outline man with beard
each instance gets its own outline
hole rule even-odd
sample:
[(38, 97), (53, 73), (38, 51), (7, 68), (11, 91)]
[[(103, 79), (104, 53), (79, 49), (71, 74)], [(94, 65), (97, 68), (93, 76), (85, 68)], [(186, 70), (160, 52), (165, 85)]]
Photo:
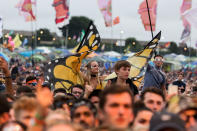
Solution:
[(89, 100), (85, 99), (80, 99), (82, 100), (77, 100), (73, 105), (71, 109), (71, 118), (74, 123), (77, 123), (81, 125), (85, 128), (87, 129), (95, 127), (97, 122), (96, 115), (97, 117), (97, 112), (96, 108)]

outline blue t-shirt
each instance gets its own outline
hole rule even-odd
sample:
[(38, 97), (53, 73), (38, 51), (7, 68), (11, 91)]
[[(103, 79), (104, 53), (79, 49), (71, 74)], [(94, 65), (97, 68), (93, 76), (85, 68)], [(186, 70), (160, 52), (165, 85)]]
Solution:
[(160, 68), (158, 68), (154, 65), (152, 65), (148, 64), (144, 79), (144, 83), (143, 90), (146, 88), (151, 87), (155, 87), (161, 89), (161, 86), (166, 83), (166, 80), (164, 72), (162, 72)]

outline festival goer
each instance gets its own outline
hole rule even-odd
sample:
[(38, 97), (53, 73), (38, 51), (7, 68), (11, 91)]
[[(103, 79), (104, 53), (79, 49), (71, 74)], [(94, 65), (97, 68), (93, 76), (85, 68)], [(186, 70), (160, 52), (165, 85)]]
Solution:
[(27, 130), (27, 126), (26, 126), (22, 123), (18, 121), (10, 121), (8, 122), (3, 124), (0, 128), (1, 131), (26, 131)]
[(28, 76), (26, 79), (26, 86), (32, 87), (30, 88), (35, 90), (36, 88), (36, 86), (38, 82), (37, 83), (37, 78), (33, 76)]
[(71, 110), (71, 118), (74, 123), (77, 123), (81, 125), (85, 128), (87, 129), (91, 128), (96, 127), (98, 123), (97, 116), (97, 110), (96, 108), (89, 100), (85, 99), (81, 99), (76, 101), (75, 102), (72, 107)]
[(13, 95), (14, 93), (14, 91), (12, 87), (12, 82), (11, 75), (10, 71), (8, 67), (9, 67), (8, 64), (4, 58), (0, 57), (0, 70), (1, 70), (3, 74), (5, 79), (6, 93)]
[(144, 90), (149, 87), (153, 87), (163, 90), (164, 94), (166, 94), (166, 90), (165, 86), (166, 82), (166, 78), (164, 72), (162, 70), (163, 60), (164, 62), (163, 56), (159, 55), (156, 55), (154, 58), (154, 65), (152, 65), (148, 64), (145, 75), (144, 80), (143, 90)]
[(32, 123), (31, 123), (34, 119), (36, 114), (37, 108), (38, 110), (38, 105), (39, 105), (35, 98), (29, 97), (24, 96), (14, 102), (16, 103), (13, 104), (14, 114), (15, 120), (19, 121), (26, 125), (28, 127), (32, 126)]
[(94, 89), (102, 89), (104, 88), (102, 84), (102, 80), (104, 80), (104, 76), (99, 76), (99, 65), (97, 61), (90, 61), (86, 66), (87, 69), (85, 74), (82, 74), (82, 76), (84, 79), (85, 85), (87, 85), (86, 82)]
[(75, 99), (79, 99), (83, 98), (85, 90), (83, 86), (82, 88), (82, 86), (78, 84), (70, 87), (71, 89), (71, 94), (72, 94), (77, 98)]
[(128, 128), (130, 124), (133, 120), (133, 105), (134, 97), (131, 91), (128, 87), (123, 87), (120, 85), (111, 85), (110, 87), (106, 87), (101, 94), (99, 106), (101, 110), (103, 117), (102, 124), (104, 125), (111, 126), (115, 128), (124, 129)]
[(9, 113), (10, 107), (9, 103), (5, 95), (1, 94), (0, 95), (0, 125), (6, 122), (10, 119)]
[(144, 131), (149, 131), (150, 121), (153, 115), (153, 113), (149, 108), (145, 107), (144, 103), (140, 101), (139, 101), (135, 103), (134, 104), (134, 121), (132, 126), (132, 130), (135, 131), (143, 130)]
[(186, 131), (185, 124), (183, 120), (177, 115), (172, 113), (165, 112), (161, 112), (159, 113), (155, 113), (152, 118), (150, 122), (150, 127), (149, 131)]
[(16, 96), (21, 96), (28, 93), (33, 93), (32, 89), (28, 86), (21, 86), (17, 88), (16, 92)]
[(146, 107), (150, 109), (154, 112), (159, 112), (164, 108), (165, 104), (165, 97), (162, 91), (163, 90), (161, 90), (157, 88), (154, 87), (150, 88), (146, 88), (141, 94), (141, 99), (144, 103)]
[(184, 77), (182, 73), (179, 73), (178, 75), (178, 79), (171, 84), (175, 85), (179, 86), (178, 87), (182, 94), (183, 93), (185, 92), (186, 85), (183, 80)]
[(110, 86), (112, 84), (120, 84), (118, 85), (128, 86), (130, 88), (134, 95), (137, 95), (138, 94), (138, 90), (136, 86), (133, 84), (132, 80), (128, 78), (129, 76), (131, 64), (127, 61), (123, 60), (116, 62), (114, 66), (114, 69), (117, 76), (116, 78), (108, 80), (107, 86)]
[(89, 100), (94, 104), (97, 109), (99, 109), (99, 105), (100, 97), (99, 97), (102, 91), (100, 90), (94, 90), (88, 97)]

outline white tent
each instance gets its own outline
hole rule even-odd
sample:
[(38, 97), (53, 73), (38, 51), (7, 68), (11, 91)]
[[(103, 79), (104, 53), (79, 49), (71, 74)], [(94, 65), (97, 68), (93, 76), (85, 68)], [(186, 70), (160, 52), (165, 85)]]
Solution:
[(120, 57), (122, 55), (120, 53), (113, 51), (107, 51), (109, 52), (104, 52), (103, 55), (107, 56), (111, 57), (109, 56), (114, 57)]

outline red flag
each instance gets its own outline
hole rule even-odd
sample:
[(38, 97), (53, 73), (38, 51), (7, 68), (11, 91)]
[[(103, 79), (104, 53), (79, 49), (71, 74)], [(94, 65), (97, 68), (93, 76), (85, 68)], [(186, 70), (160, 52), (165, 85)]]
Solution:
[[(146, 1), (147, 0), (144, 0), (140, 5), (138, 12), (141, 16), (142, 22), (146, 31), (150, 31), (151, 30), (150, 25), (149, 19), (147, 6)], [(157, 4), (157, 0), (148, 0), (149, 9), (151, 21), (153, 31), (155, 31), (156, 21), (156, 16)]]
[(120, 19), (118, 15), (117, 18), (116, 16), (113, 20), (113, 25), (119, 24), (120, 23)]
[(31, 0), (25, 0), (22, 6), (22, 9), (20, 9), (24, 12), (25, 12), (29, 13), (34, 20), (35, 20), (35, 17), (32, 10), (32, 4)]
[(18, 4), (17, 3), (16, 8), (18, 8), (21, 14), (24, 15), (26, 21), (32, 21), (36, 19), (34, 13), (33, 15), (32, 5), (35, 5), (35, 2), (33, 2), (30, 0), (20, 0)]
[(55, 20), (56, 24), (61, 23), (65, 20), (68, 19), (69, 15), (69, 0), (54, 0), (53, 6), (55, 7), (56, 13), (56, 19)]
[(165, 48), (169, 48), (169, 47), (171, 43), (172, 42), (169, 42), (165, 43), (164, 47), (165, 45)]

